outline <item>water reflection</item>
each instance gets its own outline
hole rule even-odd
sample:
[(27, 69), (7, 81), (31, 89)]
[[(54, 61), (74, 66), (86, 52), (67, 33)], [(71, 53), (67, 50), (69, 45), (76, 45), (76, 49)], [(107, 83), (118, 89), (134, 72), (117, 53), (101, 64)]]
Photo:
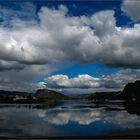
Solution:
[(138, 102), (125, 102), (124, 104), (125, 110), (131, 114), (135, 114), (139, 116), (140, 116), (140, 103)]
[(140, 128), (140, 117), (135, 114), (131, 114), (130, 108), (131, 107), (125, 104), (123, 105), (103, 105), (97, 108), (96, 104), (83, 102), (68, 101), (70, 102), (62, 102), (57, 104), (45, 105), (0, 105), (0, 136), (13, 137), (46, 137), (69, 136), (102, 136), (107, 134), (107, 133), (119, 131), (138, 129)]
[(94, 108), (92, 109), (88, 108), (72, 109), (68, 109), (54, 108), (56, 109), (48, 110), (36, 110), (35, 112), (38, 116), (39, 117), (43, 117), (44, 121), (53, 124), (58, 125), (62, 125), (67, 124), (71, 121), (76, 122), (81, 125), (88, 125), (98, 120), (103, 121), (101, 122), (107, 123), (116, 124), (123, 128), (133, 128), (140, 127), (140, 117), (134, 114), (135, 115), (131, 115), (127, 112), (125, 110), (121, 111), (107, 111), (103, 108)]

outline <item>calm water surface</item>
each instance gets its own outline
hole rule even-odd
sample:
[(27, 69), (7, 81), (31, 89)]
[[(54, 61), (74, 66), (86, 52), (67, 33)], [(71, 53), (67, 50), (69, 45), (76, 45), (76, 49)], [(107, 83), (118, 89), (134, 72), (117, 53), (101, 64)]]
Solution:
[(0, 137), (44, 137), (79, 136), (102, 136), (110, 134), (114, 134), (120, 132), (138, 130), (134, 132), (140, 132), (140, 117), (136, 114), (130, 114), (130, 112), (126, 111), (125, 107), (121, 104), (110, 104), (104, 105), (96, 104), (91, 102), (83, 101), (66, 101), (61, 103), (49, 106), (47, 105), (8, 105), (0, 104)]

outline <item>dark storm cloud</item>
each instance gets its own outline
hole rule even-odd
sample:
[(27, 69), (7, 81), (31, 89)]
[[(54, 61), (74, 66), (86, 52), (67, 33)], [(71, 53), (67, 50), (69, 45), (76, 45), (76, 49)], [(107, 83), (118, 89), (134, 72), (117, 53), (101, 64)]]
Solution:
[(22, 64), (20, 64), (16, 62), (12, 61), (8, 61), (0, 60), (0, 71), (6, 71), (14, 69), (15, 70), (21, 70), (25, 68), (26, 67)]

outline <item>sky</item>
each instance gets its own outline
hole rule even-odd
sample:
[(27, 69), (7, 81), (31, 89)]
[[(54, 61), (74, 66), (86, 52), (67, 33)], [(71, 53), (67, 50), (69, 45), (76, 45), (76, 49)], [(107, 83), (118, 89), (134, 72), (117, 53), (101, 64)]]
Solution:
[(75, 94), (73, 95), (103, 91), (122, 90), (126, 83), (140, 79), (140, 9), (140, 1), (136, 0), (132, 1), (128, 0), (84, 1), (77, 0), (69, 1), (64, 0), (58, 1), (32, 0), (34, 1), (11, 1), (0, 1), (0, 89), (7, 90), (29, 91), (34, 92), (38, 89), (46, 88), (55, 90), (67, 94)]

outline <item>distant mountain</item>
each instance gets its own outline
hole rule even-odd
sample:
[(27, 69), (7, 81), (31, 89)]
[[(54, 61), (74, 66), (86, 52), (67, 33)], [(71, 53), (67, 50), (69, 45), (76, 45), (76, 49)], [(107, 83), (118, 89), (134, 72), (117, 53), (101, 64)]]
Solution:
[(0, 90), (0, 96), (14, 96), (18, 95), (21, 96), (26, 96), (30, 93), (26, 92), (14, 91), (10, 91)]
[(112, 100), (120, 100), (121, 98), (121, 91), (113, 91), (111, 92), (96, 92), (94, 93), (81, 96), (79, 97), (84, 98), (90, 100), (107, 100), (105, 99)]

